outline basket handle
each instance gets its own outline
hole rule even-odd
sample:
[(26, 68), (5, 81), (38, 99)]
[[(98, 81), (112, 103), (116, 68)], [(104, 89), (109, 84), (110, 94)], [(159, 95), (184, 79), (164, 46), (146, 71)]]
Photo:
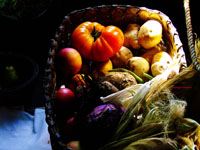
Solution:
[(190, 0), (184, 0), (184, 7), (185, 13), (185, 17), (187, 32), (187, 36), (189, 49), (191, 58), (195, 68), (198, 71), (200, 71), (200, 67), (196, 57), (195, 46), (193, 36), (192, 28), (191, 17), (190, 12), (190, 8), (189, 4)]

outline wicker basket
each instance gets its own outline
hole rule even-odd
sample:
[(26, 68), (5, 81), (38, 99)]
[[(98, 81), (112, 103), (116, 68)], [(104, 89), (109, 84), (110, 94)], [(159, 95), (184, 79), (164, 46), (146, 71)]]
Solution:
[(168, 48), (168, 53), (170, 54), (174, 61), (178, 61), (180, 71), (187, 66), (185, 56), (182, 45), (177, 32), (170, 19), (166, 15), (161, 12), (157, 10), (153, 10), (143, 7), (136, 7), (128, 5), (111, 5), (107, 6), (103, 5), (104, 6), (100, 6), (78, 10), (72, 12), (65, 16), (59, 28), (51, 42), (51, 46), (49, 52), (47, 63), (45, 71), (44, 90), (44, 95), (46, 103), (46, 120), (49, 127), (49, 131), (51, 139), (52, 148), (60, 150), (63, 149), (67, 150), (68, 149), (65, 143), (61, 140), (61, 136), (57, 125), (55, 121), (54, 104), (55, 94), (56, 92), (58, 79), (56, 78), (55, 55), (61, 48), (67, 47), (71, 46), (71, 42), (70, 38), (73, 30), (81, 23), (85, 21), (96, 21), (106, 26), (111, 24), (121, 27), (119, 28), (124, 28), (127, 24), (132, 23), (136, 23), (141, 24), (150, 19), (158, 20), (163, 26), (163, 38)]

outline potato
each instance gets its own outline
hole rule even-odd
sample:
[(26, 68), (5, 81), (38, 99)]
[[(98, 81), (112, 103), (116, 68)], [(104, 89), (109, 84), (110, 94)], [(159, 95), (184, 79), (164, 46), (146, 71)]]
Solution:
[(125, 36), (124, 42), (124, 46), (129, 47), (131, 47), (135, 49), (140, 49), (141, 47), (141, 46), (138, 41), (138, 34), (140, 27), (140, 25), (136, 24), (129, 24), (127, 27), (125, 32), (124, 33), (124, 38)]
[(155, 54), (152, 61), (151, 70), (153, 76), (157, 76), (157, 75), (161, 74), (168, 69), (172, 62), (172, 58), (170, 56), (167, 52), (163, 52), (164, 51), (160, 52), (157, 52), (159, 53)]
[(130, 74), (126, 72), (110, 72), (106, 75), (107, 76), (103, 78), (103, 81), (107, 81), (111, 83), (120, 90), (121, 90), (131, 85), (133, 85), (137, 84), (137, 82), (135, 78)]
[(113, 66), (118, 68), (123, 67), (125, 67), (128, 62), (128, 61), (132, 56), (133, 58), (133, 55), (130, 49), (127, 48), (123, 46), (122, 47), (111, 59)]
[(164, 63), (158, 62), (155, 63), (151, 65), (151, 70), (152, 74), (154, 77), (158, 75), (163, 73), (165, 70), (166, 72), (167, 66), (165, 65), (162, 64)]
[(145, 50), (145, 53), (142, 55), (140, 56), (146, 59), (151, 65), (153, 57), (156, 53), (163, 51), (162, 50), (162, 48), (161, 47), (157, 45), (157, 46), (154, 47), (148, 50)]
[(113, 93), (117, 92), (120, 90), (118, 88), (108, 81), (101, 81), (101, 83), (100, 81), (98, 85), (99, 87), (99, 92), (100, 92), (102, 96), (106, 96)]
[(149, 20), (143, 24), (140, 29), (138, 33), (138, 41), (141, 46), (146, 49), (150, 49), (154, 47), (159, 43), (160, 43), (160, 42), (162, 38), (162, 26), (159, 21), (153, 20)]
[(139, 77), (144, 78), (143, 73), (148, 73), (150, 69), (150, 65), (148, 61), (142, 57), (140, 57), (136, 56), (138, 57), (133, 57), (129, 59), (128, 64), (127, 66), (129, 70), (130, 70), (139, 76)]
[(152, 63), (152, 64), (156, 62), (160, 62), (168, 64), (171, 64), (172, 63), (172, 59), (171, 56), (166, 52), (162, 51), (157, 53), (153, 56)]

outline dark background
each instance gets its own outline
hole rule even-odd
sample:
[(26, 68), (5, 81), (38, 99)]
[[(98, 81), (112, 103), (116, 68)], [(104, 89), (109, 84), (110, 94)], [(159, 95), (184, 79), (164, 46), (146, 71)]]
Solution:
[[(16, 20), (13, 20), (6, 17), (0, 16), (0, 51), (4, 51), (6, 52), (10, 51), (18, 53), (22, 53), (31, 57), (39, 64), (40, 69), (39, 76), (35, 82), (36, 83), (35, 88), (33, 88), (31, 97), (29, 103), (32, 107), (44, 106), (43, 94), (42, 83), (43, 75), (43, 71), (45, 66), (50, 43), (50, 40), (54, 35), (56, 31), (64, 16), (68, 13), (76, 9), (99, 5), (114, 4), (119, 4), (139, 6), (146, 7), (152, 9), (156, 9), (161, 11), (167, 15), (172, 21), (172, 22), (177, 29), (181, 40), (183, 44), (184, 49), (187, 56), (188, 63), (191, 63), (190, 58), (188, 50), (186, 34), (185, 17), (184, 15), (183, 0), (126, 0), (85, 0), (79, 1), (57, 0), (53, 0), (49, 4), (46, 10), (41, 14), (37, 14), (33, 17), (24, 18)], [(200, 32), (199, 23), (197, 16), (198, 8), (194, 6), (198, 6), (197, 1), (191, 1), (191, 10), (193, 29), (199, 36)]]

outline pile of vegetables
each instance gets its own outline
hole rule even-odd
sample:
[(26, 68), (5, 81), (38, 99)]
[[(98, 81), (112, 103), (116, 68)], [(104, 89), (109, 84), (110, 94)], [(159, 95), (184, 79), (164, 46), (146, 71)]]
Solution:
[(200, 125), (195, 121), (188, 118), (184, 118), (185, 109), (187, 104), (185, 101), (177, 99), (169, 90), (161, 92), (159, 96), (149, 96), (149, 92), (152, 87), (156, 90), (161, 83), (179, 73), (179, 66), (173, 66), (173, 61), (168, 52), (168, 48), (163, 39), (162, 24), (155, 20), (150, 20), (140, 24), (130, 24), (124, 29), (111, 25), (106, 27), (96, 22), (84, 22), (75, 28), (71, 36), (71, 47), (66, 47), (58, 51), (56, 58), (56, 63), (58, 70), (58, 76), (62, 79), (57, 83), (58, 88), (56, 93), (55, 106), (56, 119), (59, 124), (61, 136), (67, 146), (75, 149), (92, 150), (96, 149), (103, 150), (128, 150), (132, 149), (136, 150), (149, 149), (176, 149), (189, 150), (200, 149)]

